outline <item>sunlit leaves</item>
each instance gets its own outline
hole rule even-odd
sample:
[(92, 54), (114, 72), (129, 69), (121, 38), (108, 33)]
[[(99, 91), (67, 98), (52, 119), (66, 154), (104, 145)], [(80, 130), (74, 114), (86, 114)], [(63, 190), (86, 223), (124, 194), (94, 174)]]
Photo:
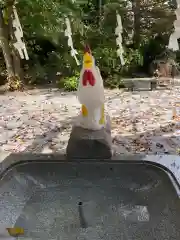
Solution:
[(71, 16), (71, 18), (76, 18), (78, 19), (80, 14), (80, 10), (78, 9), (78, 5), (72, 4), (72, 0), (66, 0), (66, 4), (63, 3), (63, 1), (49, 0), (19, 0), (17, 6), (18, 12), (20, 16), (21, 22), (26, 35), (32, 34), (36, 34), (38, 37), (42, 36), (50, 38), (56, 42), (64, 30), (64, 20), (65, 16)]

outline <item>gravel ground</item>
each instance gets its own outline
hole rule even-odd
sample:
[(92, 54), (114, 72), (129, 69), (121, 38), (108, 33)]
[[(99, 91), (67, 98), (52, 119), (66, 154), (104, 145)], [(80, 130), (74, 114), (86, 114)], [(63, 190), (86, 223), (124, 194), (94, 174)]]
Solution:
[[(63, 93), (56, 89), (38, 89), (22, 93), (9, 93), (0, 95), (0, 151), (17, 152), (40, 152), (45, 153), (58, 152), (66, 149), (67, 143), (71, 129), (71, 125), (76, 115), (78, 114), (80, 106), (76, 98), (76, 93)], [(171, 121), (172, 115), (172, 105), (180, 95), (180, 87), (169, 90), (145, 91), (129, 92), (118, 90), (106, 90), (106, 107), (111, 117), (112, 123), (113, 149), (119, 153), (128, 153), (167, 154), (176, 154), (180, 143), (180, 136), (175, 136), (175, 124)]]

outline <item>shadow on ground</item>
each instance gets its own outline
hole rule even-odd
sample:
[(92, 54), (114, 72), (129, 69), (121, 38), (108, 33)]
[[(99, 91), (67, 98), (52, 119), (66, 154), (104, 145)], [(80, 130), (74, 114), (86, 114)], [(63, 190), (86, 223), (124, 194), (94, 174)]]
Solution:
[[(67, 140), (67, 135), (69, 139), (69, 135), (72, 127), (72, 124), (75, 119), (75, 117), (70, 117), (68, 118), (67, 118), (63, 121), (61, 121), (61, 126), (57, 126), (50, 128), (50, 130), (48, 132), (44, 133), (41, 135), (36, 135), (34, 141), (33, 139), (33, 143), (26, 148), (23, 152), (32, 152), (41, 153), (44, 149), (48, 149), (53, 152), (60, 152), (64, 149), (66, 148)], [(64, 139), (63, 131), (67, 132), (66, 133), (66, 135)], [(57, 139), (54, 141), (53, 143), (53, 139)]]

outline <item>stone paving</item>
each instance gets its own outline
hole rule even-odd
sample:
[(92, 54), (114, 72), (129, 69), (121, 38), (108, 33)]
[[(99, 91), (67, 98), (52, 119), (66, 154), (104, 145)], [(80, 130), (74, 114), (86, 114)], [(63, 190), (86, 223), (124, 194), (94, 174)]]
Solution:
[[(0, 95), (0, 151), (15, 152), (38, 152), (47, 153), (63, 151), (66, 149), (67, 143), (71, 129), (71, 124), (79, 112), (80, 106), (77, 100), (75, 93), (64, 93), (56, 89), (38, 89), (23, 93), (9, 93)], [(111, 117), (112, 121), (113, 148), (115, 152), (122, 153), (173, 154), (177, 154), (180, 142), (180, 137), (174, 135), (175, 124), (171, 121), (172, 117), (172, 105), (180, 95), (180, 86), (169, 90), (129, 92), (121, 90), (106, 90), (106, 108)]]

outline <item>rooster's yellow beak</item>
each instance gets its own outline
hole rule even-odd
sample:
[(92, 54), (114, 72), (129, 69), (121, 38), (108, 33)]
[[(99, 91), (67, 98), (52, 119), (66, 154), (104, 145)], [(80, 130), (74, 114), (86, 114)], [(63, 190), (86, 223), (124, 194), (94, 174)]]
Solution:
[(86, 52), (84, 55), (83, 60), (84, 68), (92, 68), (93, 62), (92, 56), (88, 53)]

